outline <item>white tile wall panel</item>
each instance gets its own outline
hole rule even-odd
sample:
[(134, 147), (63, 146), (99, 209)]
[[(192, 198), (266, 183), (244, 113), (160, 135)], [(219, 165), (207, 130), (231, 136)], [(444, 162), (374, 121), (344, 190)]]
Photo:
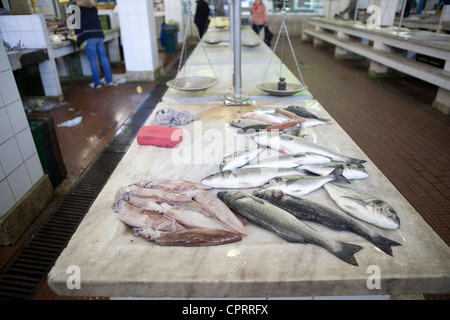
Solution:
[(0, 109), (0, 144), (13, 137), (14, 133), (5, 107), (1, 108)]
[(32, 187), (31, 180), (24, 164), (22, 164), (15, 170), (9, 175), (7, 179), (16, 201), (19, 201)]
[(11, 125), (14, 132), (16, 134), (20, 132), (29, 126), (23, 106), (22, 101), (20, 100), (16, 100), (16, 101), (6, 106), (6, 110), (8, 114)]
[(44, 174), (42, 166), (39, 157), (37, 153), (34, 153), (27, 161), (26, 159), (25, 165), (32, 183), (33, 185), (37, 183), (42, 177)]
[(16, 138), (14, 137), (0, 145), (0, 162), (4, 171), (7, 176), (14, 171), (17, 167), (23, 163), (23, 160)]

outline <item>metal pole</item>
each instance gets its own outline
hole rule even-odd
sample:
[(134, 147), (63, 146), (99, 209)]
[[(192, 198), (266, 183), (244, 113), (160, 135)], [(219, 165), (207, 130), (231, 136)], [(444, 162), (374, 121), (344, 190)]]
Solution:
[(358, 14), (358, 10), (359, 2), (358, 0), (355, 0), (355, 9), (354, 18), (354, 22), (356, 22)]
[(400, 32), (401, 28), (402, 22), (404, 15), (406, 7), (406, 4), (407, 0), (404, 0), (403, 2), (403, 6), (399, 22), (398, 29)]
[(241, 24), (241, 7), (240, 0), (233, 0), (233, 20), (231, 26), (232, 26), (233, 40), (234, 65), (234, 77), (233, 81), (234, 85), (234, 93), (236, 100), (240, 100), (241, 96), (241, 44), (240, 46), (241, 40), (240, 26)]

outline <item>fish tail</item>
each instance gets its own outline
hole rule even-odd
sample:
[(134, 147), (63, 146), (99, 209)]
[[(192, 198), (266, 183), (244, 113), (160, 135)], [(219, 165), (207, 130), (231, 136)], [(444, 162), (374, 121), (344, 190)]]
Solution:
[(341, 246), (341, 249), (337, 251), (335, 250), (331, 252), (338, 258), (344, 261), (345, 262), (355, 266), (359, 266), (354, 256), (353, 255), (363, 249), (361, 246), (347, 243), (338, 241), (338, 242)]
[(344, 169), (344, 167), (343, 166), (339, 166), (335, 168), (331, 173), (335, 178), (335, 181), (342, 182), (350, 183), (350, 181), (343, 175)]
[(373, 244), (388, 255), (393, 256), (392, 250), (391, 246), (401, 246), (401, 244), (397, 242), (379, 235), (376, 236), (371, 238), (370, 241)]

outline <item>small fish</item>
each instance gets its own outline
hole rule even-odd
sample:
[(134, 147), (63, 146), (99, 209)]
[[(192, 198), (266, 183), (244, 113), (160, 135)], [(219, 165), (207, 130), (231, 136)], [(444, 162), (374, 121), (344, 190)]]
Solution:
[(318, 164), (330, 162), (331, 160), (330, 158), (315, 153), (307, 152), (305, 153), (301, 153), (282, 155), (259, 160), (253, 163), (251, 162), (243, 167), (247, 168), (266, 167), (289, 168), (293, 168), (298, 167), (302, 165), (313, 164)]
[(301, 123), (301, 121), (295, 120), (290, 120), (288, 121), (283, 123), (271, 125), (266, 128), (266, 130), (270, 131), (274, 131), (276, 130), (281, 131), (285, 129), (296, 125)]
[(299, 219), (323, 224), (331, 229), (339, 231), (348, 231), (361, 236), (373, 244), (384, 252), (392, 256), (392, 250), (391, 246), (399, 246), (402, 244), (384, 237), (377, 233), (358, 221), (358, 220), (343, 212), (310, 200), (285, 194), (282, 190), (264, 190), (253, 193), (256, 196), (266, 200), (276, 205), (289, 212)]
[(330, 175), (326, 176), (292, 176), (276, 177), (272, 179), (268, 182), (262, 186), (260, 190), (275, 189), (279, 189), (283, 191), (288, 194), (298, 196), (303, 196), (316, 190), (320, 188), (329, 182), (334, 181), (340, 181), (349, 182), (346, 178), (342, 176), (343, 171), (343, 167), (336, 167)]
[(299, 133), (298, 133), (294, 136), (297, 136), (309, 141), (314, 142), (312, 143), (317, 143), (317, 136), (306, 127), (305, 126), (301, 126)]
[(280, 108), (277, 108), (276, 111), (277, 113), (282, 114), (292, 119), (300, 121), (302, 123), (302, 127), (310, 127), (320, 125), (333, 124), (327, 120), (325, 121), (320, 119), (316, 117), (317, 118), (304, 117), (296, 114), (288, 110)]
[(263, 130), (270, 126), (271, 126), (271, 124), (257, 120), (251, 119), (233, 119), (235, 120), (230, 120), (229, 123), (231, 126), (239, 128), (238, 133), (242, 132), (241, 131), (245, 133), (246, 132), (250, 130), (256, 131)]
[(247, 149), (235, 152), (236, 153), (229, 154), (224, 157), (222, 162), (220, 166), (220, 170), (222, 171), (235, 169), (243, 166), (247, 164), (252, 160), (258, 156), (258, 155), (263, 149), (257, 148), (259, 149)]
[(252, 188), (261, 186), (272, 178), (279, 176), (284, 176), (296, 174), (301, 176), (302, 172), (294, 169), (282, 168), (237, 168), (239, 169), (228, 170), (215, 173), (206, 177), (201, 180), (202, 183), (213, 188), (228, 188), (233, 189), (238, 188)]
[(164, 179), (148, 179), (137, 183), (134, 185), (144, 188), (152, 188), (159, 189), (170, 190), (178, 192), (187, 190), (202, 189), (211, 189), (211, 188), (199, 183), (195, 183), (190, 181), (184, 180), (175, 180), (177, 179), (172, 180)]
[(336, 161), (358, 164), (366, 163), (366, 160), (362, 160), (342, 155), (312, 142), (299, 137), (283, 134), (268, 132), (258, 132), (252, 138), (260, 145), (269, 147), (279, 151), (285, 154), (308, 152), (312, 152), (327, 156)]
[(358, 191), (350, 188), (341, 186), (331, 183), (324, 185), (325, 189), (331, 197), (342, 210), (352, 216), (382, 228), (394, 230), (400, 228), (400, 219), (395, 210), (391, 205), (382, 200), (381, 200), (374, 196), (367, 193)]
[(342, 175), (347, 179), (363, 179), (368, 177), (368, 173), (367, 173), (362, 165), (356, 165), (351, 163), (333, 162), (321, 164), (313, 164), (303, 165), (297, 168), (302, 169), (315, 174), (323, 176), (330, 175), (333, 170), (338, 166), (342, 166), (344, 170)]
[(284, 115), (277, 113), (271, 113), (256, 111), (251, 111), (241, 116), (243, 117), (241, 118), (248, 119), (252, 119), (257, 120), (271, 124), (278, 124), (286, 122), (292, 119)]
[(274, 205), (267, 201), (241, 191), (224, 191), (218, 193), (218, 197), (228, 206), (234, 211), (248, 219), (257, 225), (274, 232), (287, 241), (293, 243), (313, 244), (321, 247), (327, 250), (341, 260), (357, 267), (358, 263), (353, 255), (362, 249), (361, 246), (340, 242), (322, 235), (296, 218), (288, 212)]
[(286, 108), (286, 110), (291, 112), (301, 117), (310, 118), (320, 120), (326, 122), (331, 121), (328, 119), (326, 119), (318, 117), (318, 116), (311, 112), (306, 108), (302, 106), (297, 106), (291, 105)]

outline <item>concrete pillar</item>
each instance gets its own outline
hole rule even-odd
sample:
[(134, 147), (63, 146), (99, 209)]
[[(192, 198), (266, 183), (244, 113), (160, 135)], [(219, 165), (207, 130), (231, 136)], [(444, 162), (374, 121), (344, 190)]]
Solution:
[[(388, 70), (388, 67), (378, 63), (374, 61), (371, 61), (369, 69), (369, 74), (372, 76), (379, 76), (385, 74), (387, 74)], [(387, 52), (391, 52), (391, 47), (387, 46), (379, 41), (375, 41), (373, 45), (375, 49)]]
[(117, 4), (121, 35), (127, 79), (130, 81), (153, 81), (158, 77), (160, 72), (159, 63), (157, 39), (153, 3), (151, 0), (118, 0)]
[[(395, 17), (398, 3), (398, 0), (374, 0), (372, 4), (377, 5), (380, 7), (380, 11), (381, 21), (380, 23), (381, 27), (386, 27), (393, 26), (394, 24)], [(403, 3), (403, 0), (399, 0), (402, 1)]]
[(437, 32), (439, 32), (438, 33), (442, 31), (444, 25), (450, 25), (450, 5), (444, 5), (441, 13), (440, 20)]
[[(178, 23), (179, 29), (177, 36), (177, 40), (178, 44), (183, 43), (184, 39), (184, 34), (186, 26), (185, 25), (184, 17), (183, 13), (184, 9), (184, 2), (181, 0), (164, 0), (165, 14), (165, 21), (166, 23), (172, 20)], [(192, 18), (194, 18), (195, 12), (193, 7)], [(191, 0), (191, 5), (193, 5), (195, 1)]]
[(64, 98), (62, 88), (60, 83), (58, 71), (55, 59), (49, 59), (51, 60), (46, 60), (42, 62), (38, 63), (41, 79), (46, 97), (57, 97), (61, 102)]
[(324, 14), (326, 18), (332, 18), (341, 11), (341, 9), (340, 0), (325, 0), (324, 7)]
[[(349, 55), (349, 53), (347, 50), (337, 46), (336, 45), (334, 55), (336, 58), (340, 58), (345, 57)], [(337, 33), (337, 37), (344, 40), (348, 40), (349, 38), (348, 34), (347, 34), (342, 31), (338, 31)]]

